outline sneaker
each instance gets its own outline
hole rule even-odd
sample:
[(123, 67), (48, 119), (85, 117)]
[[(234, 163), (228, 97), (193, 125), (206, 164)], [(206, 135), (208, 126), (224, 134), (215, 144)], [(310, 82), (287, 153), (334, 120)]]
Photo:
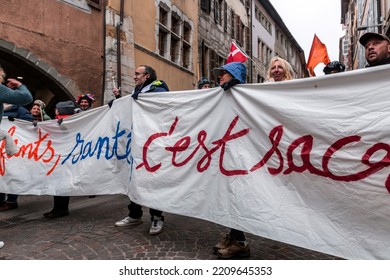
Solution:
[(151, 226), (149, 232), (150, 235), (156, 235), (162, 232), (163, 228), (163, 221), (161, 217), (153, 217), (152, 220)]
[(0, 250), (3, 246), (4, 248), (4, 244), (5, 245), (3, 241), (0, 241)]
[(224, 234), (221, 236), (221, 240), (213, 247), (214, 252), (216, 253), (221, 249), (225, 249), (231, 245), (232, 240), (229, 234)]
[(7, 202), (0, 207), (0, 211), (7, 211), (11, 210), (16, 209), (18, 208), (18, 204), (17, 203)]
[(244, 245), (237, 241), (233, 240), (230, 245), (229, 247), (222, 249), (218, 250), (217, 254), (220, 258), (225, 259), (236, 257), (244, 258), (249, 256), (250, 254), (250, 249), (248, 244)]
[(143, 222), (141, 218), (132, 218), (128, 216), (123, 219), (115, 223), (115, 226), (120, 227), (130, 226), (134, 225), (138, 225), (142, 223)]

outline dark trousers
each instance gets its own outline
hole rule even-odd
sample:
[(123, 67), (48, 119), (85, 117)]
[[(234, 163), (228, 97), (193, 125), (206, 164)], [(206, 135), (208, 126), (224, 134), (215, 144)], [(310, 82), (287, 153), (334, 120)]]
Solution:
[(10, 194), (0, 193), (0, 202), (7, 201), (5, 202), (16, 203), (17, 201), (18, 195), (12, 194)]
[[(129, 205), (128, 204), (129, 213), (129, 217), (136, 219), (141, 218), (143, 214), (142, 206), (138, 204), (131, 201)], [(156, 210), (151, 208), (150, 207), (149, 212), (152, 218), (153, 216), (162, 217), (162, 211)]]
[(231, 229), (229, 234), (232, 239), (238, 241), (246, 241), (245, 235), (244, 232), (240, 231), (241, 230)]
[(54, 205), (53, 210), (56, 211), (68, 211), (69, 204), (70, 198), (69, 196), (54, 196)]

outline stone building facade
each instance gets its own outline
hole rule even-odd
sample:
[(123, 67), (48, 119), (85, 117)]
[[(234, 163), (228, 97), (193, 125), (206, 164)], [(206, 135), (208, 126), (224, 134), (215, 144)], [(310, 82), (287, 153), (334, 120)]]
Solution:
[(22, 77), (24, 82), (31, 90), (35, 98), (39, 98), (46, 102), (49, 109), (49, 113), (53, 114), (53, 106), (59, 101), (63, 100), (74, 99), (78, 94), (88, 92), (96, 93), (97, 99), (97, 104), (101, 104), (100, 93), (103, 82), (102, 76), (104, 63), (103, 56), (103, 29), (104, 11), (98, 3), (87, 1), (64, 0), (60, 1), (32, 0), (28, 1), (0, 1), (0, 58), (0, 64), (5, 68), (8, 77)]
[(197, 74), (198, 78), (205, 77), (214, 80), (215, 78), (212, 73), (212, 69), (224, 64), (229, 53), (232, 41), (235, 41), (240, 48), (249, 55), (251, 50), (249, 49), (250, 37), (249, 18), (250, 14), (249, 10), (250, 4), (250, 0), (241, 1), (235, 0), (199, 0), (199, 31), (198, 35), (199, 47), (199, 61)]
[(120, 87), (123, 94), (129, 94), (134, 88), (133, 75), (137, 66), (141, 64), (151, 65), (155, 69), (159, 79), (164, 80), (172, 90), (184, 90), (196, 88), (197, 80), (204, 76), (213, 80), (212, 69), (225, 63), (233, 40), (249, 57), (247, 62), (248, 76), (247, 82), (263, 82), (270, 57), (280, 55), (291, 63), (298, 79), (305, 76), (304, 54), (273, 7), (268, 0), (58, 0), (54, 1), (36, 0), (0, 1), (0, 9), (5, 12), (0, 13), (0, 63), (5, 69), (9, 77), (23, 77), (23, 81), (31, 90), (35, 98), (39, 98), (47, 103), (49, 114), (53, 116), (55, 104), (59, 101), (74, 99), (81, 93), (94, 93), (96, 98), (95, 107), (105, 104), (114, 97), (112, 93), (113, 87)]

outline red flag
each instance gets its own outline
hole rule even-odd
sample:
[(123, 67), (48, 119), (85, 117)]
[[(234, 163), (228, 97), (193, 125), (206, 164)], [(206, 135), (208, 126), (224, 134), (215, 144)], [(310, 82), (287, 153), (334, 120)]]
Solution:
[(315, 33), (309, 56), (306, 66), (311, 76), (316, 76), (314, 72), (314, 68), (320, 63), (328, 64), (330, 61), (327, 50), (326, 46), (319, 39)]
[(242, 63), (246, 61), (248, 57), (245, 53), (241, 51), (239, 47), (233, 42), (232, 42), (230, 50), (230, 52), (227, 58), (226, 63), (235, 62), (242, 62)]

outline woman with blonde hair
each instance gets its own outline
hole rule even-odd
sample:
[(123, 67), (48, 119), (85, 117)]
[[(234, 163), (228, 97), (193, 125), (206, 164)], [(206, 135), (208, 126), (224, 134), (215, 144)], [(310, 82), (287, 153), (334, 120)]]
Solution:
[(276, 82), (295, 79), (294, 78), (293, 76), (294, 74), (293, 70), (290, 64), (284, 59), (277, 56), (276, 56), (271, 59), (267, 73), (267, 82)]

